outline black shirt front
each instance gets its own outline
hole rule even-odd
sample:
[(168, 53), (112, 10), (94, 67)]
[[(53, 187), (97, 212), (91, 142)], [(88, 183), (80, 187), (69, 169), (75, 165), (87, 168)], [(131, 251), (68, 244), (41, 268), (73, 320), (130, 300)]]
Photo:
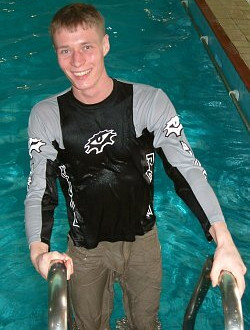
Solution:
[(87, 248), (95, 248), (100, 241), (135, 241), (135, 235), (141, 235), (153, 228), (155, 217), (152, 211), (153, 191), (152, 179), (146, 174), (148, 169), (148, 155), (153, 155), (153, 136), (147, 130), (137, 139), (133, 121), (133, 85), (114, 80), (114, 87), (112, 93), (103, 101), (97, 104), (89, 105), (84, 104), (77, 100), (70, 91), (58, 97), (58, 101), (64, 149), (57, 148), (58, 153), (57, 160), (59, 168), (59, 176), (61, 185), (67, 204), (67, 209), (70, 226), (70, 234), (76, 246), (83, 246)]

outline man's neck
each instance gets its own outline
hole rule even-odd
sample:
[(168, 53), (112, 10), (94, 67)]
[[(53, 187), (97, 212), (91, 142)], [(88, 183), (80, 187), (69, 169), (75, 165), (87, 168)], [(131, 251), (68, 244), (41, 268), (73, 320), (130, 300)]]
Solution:
[(112, 93), (113, 89), (113, 79), (107, 76), (107, 78), (104, 84), (105, 88), (95, 88), (87, 89), (83, 91), (76, 89), (73, 85), (72, 89), (74, 96), (81, 102), (87, 104), (94, 104), (102, 102), (104, 100)]

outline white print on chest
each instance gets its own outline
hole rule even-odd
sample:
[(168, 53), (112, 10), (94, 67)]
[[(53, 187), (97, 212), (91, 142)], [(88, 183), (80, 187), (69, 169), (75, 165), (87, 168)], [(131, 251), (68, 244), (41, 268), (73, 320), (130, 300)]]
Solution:
[(93, 151), (94, 152), (97, 154), (101, 153), (106, 145), (112, 145), (115, 143), (114, 138), (118, 134), (112, 129), (108, 130), (106, 129), (95, 134), (90, 138), (87, 140), (89, 141), (84, 145), (85, 153), (89, 154), (90, 153)]

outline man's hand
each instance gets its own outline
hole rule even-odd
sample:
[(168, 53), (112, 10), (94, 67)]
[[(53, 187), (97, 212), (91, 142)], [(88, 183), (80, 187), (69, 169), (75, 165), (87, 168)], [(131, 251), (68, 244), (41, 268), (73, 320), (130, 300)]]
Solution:
[(48, 252), (48, 245), (41, 242), (32, 242), (30, 248), (30, 253), (32, 262), (37, 271), (38, 271), (43, 278), (47, 279), (49, 269), (51, 261), (54, 260), (62, 260), (64, 263), (66, 267), (67, 271), (67, 279), (70, 279), (70, 277), (73, 273), (73, 264), (72, 260), (68, 255), (64, 253), (60, 253), (56, 251), (50, 252)]
[(212, 268), (210, 276), (211, 277), (212, 285), (214, 286), (219, 285), (220, 275), (223, 270), (226, 270), (232, 273), (236, 279), (239, 290), (240, 296), (242, 296), (244, 292), (245, 288), (245, 281), (244, 276), (247, 270), (236, 247), (228, 230), (225, 223), (220, 222), (216, 223), (211, 227), (210, 232), (214, 239), (217, 244), (217, 247), (214, 255), (214, 259)]

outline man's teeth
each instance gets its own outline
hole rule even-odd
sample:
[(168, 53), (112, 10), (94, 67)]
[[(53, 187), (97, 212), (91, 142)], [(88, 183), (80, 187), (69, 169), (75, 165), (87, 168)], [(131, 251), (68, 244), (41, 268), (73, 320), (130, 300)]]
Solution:
[(77, 76), (83, 76), (89, 73), (91, 70), (85, 70), (87, 71), (75, 72), (74, 71), (74, 75)]

